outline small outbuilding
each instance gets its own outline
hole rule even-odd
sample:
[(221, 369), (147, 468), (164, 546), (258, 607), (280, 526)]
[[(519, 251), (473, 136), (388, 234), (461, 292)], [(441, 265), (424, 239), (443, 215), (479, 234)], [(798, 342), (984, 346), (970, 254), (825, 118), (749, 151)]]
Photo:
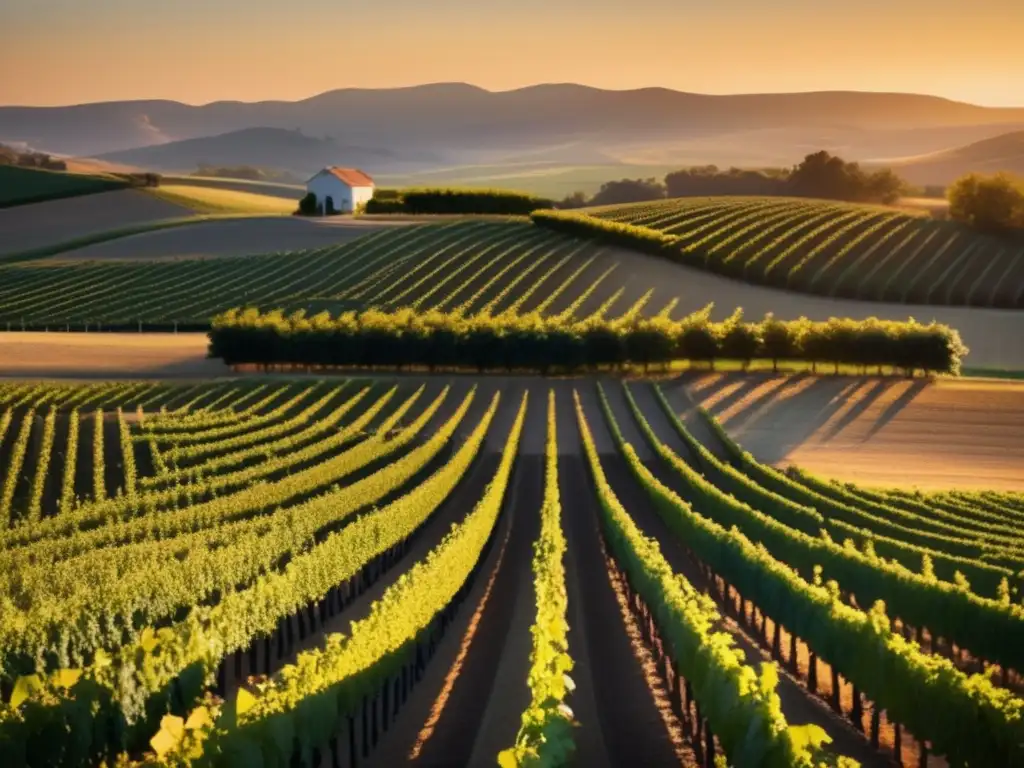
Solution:
[(350, 213), (373, 198), (375, 183), (369, 175), (358, 169), (342, 168), (332, 166), (323, 169), (306, 182), (307, 193), (315, 195), (318, 207), (322, 207), (325, 213), (332, 209), (342, 213)]

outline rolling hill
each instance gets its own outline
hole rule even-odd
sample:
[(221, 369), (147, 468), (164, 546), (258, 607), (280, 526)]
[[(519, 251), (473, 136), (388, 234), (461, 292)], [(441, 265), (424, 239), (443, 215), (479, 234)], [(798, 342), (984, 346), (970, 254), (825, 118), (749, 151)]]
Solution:
[[(608, 156), (611, 162), (640, 162), (793, 163), (813, 147), (841, 151), (851, 158), (906, 156), (976, 141), (1024, 127), (1024, 109), (988, 108), (922, 95), (845, 92), (733, 95), (703, 95), (653, 88), (615, 92), (572, 84), (547, 84), (496, 93), (463, 83), (444, 83), (404, 88), (336, 90), (296, 102), (219, 102), (198, 106), (169, 101), (125, 101), (50, 108), (0, 107), (0, 140), (19, 141), (57, 153), (90, 156), (231, 133), (252, 128), (301, 129), (307, 136), (334, 136), (345, 147), (401, 147), (407, 153), (437, 152), (440, 165), (508, 162), (539, 157), (570, 164), (592, 164), (597, 156)], [(203, 159), (220, 164), (228, 160), (213, 155)], [(749, 146), (760, 146), (755, 158), (749, 155)]]
[(1019, 130), (954, 148), (919, 156), (892, 161), (890, 165), (911, 183), (941, 185), (949, 184), (957, 178), (971, 172), (985, 173), (1006, 172), (1024, 176), (1024, 130)]
[(256, 127), (216, 135), (142, 147), (100, 155), (101, 160), (138, 166), (160, 171), (188, 172), (205, 163), (234, 166), (247, 165), (297, 173), (304, 178), (327, 165), (338, 164), (357, 167), (367, 166), (384, 170), (408, 170), (440, 162), (441, 158), (431, 152), (407, 152), (378, 148), (348, 145), (334, 139), (309, 136), (298, 130)]
[[(574, 232), (595, 231), (591, 217), (632, 227), (625, 237), (635, 237), (642, 247), (645, 233), (659, 233), (664, 239), (657, 246), (661, 256), (738, 279), (788, 290), (825, 296), (908, 304), (951, 305), (1024, 308), (1024, 247), (1018, 242), (982, 235), (958, 224), (884, 207), (797, 198), (763, 197), (675, 198), (651, 203), (592, 208), (579, 215), (537, 213), (552, 226)], [(608, 232), (597, 235), (623, 240), (622, 234)]]
[(110, 176), (53, 171), (9, 165), (0, 165), (0, 208), (59, 199), (120, 189), (127, 185), (124, 181)]

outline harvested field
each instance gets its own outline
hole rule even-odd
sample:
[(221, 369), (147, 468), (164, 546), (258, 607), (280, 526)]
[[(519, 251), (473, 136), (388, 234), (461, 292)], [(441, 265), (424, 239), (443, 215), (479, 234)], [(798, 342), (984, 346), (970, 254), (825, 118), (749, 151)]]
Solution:
[(204, 334), (58, 333), (0, 333), (0, 375), (10, 377), (28, 377), (93, 379), (134, 377), (169, 378), (189, 378), (218, 376), (229, 372), (219, 360), (206, 359), (207, 339)]
[(249, 213), (289, 215), (293, 213), (297, 207), (294, 201), (279, 196), (263, 194), (256, 191), (242, 191), (187, 184), (163, 184), (146, 192), (158, 198), (187, 208), (199, 213)]
[(389, 223), (373, 223), (350, 219), (342, 220), (307, 219), (295, 217), (255, 217), (221, 221), (213, 220), (185, 227), (143, 233), (87, 246), (60, 254), (53, 260), (66, 261), (97, 260), (138, 261), (205, 258), (228, 256), (242, 256), (292, 250), (317, 248), (347, 241), (387, 227)]
[(20, 206), (0, 211), (0, 256), (38, 248), (110, 230), (189, 215), (192, 211), (136, 190), (119, 190)]
[(760, 460), (779, 466), (796, 465), (816, 475), (872, 486), (901, 486), (932, 490), (957, 488), (1024, 491), (1024, 383), (979, 380), (943, 380), (932, 382), (866, 377), (786, 377), (766, 375), (693, 374), (672, 387), (689, 386), (696, 401), (705, 406), (742, 445)]

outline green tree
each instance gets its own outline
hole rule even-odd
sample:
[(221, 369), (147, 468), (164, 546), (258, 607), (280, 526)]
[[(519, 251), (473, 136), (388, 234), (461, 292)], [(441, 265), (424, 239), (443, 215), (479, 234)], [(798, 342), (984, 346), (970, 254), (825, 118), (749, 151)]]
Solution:
[(959, 179), (951, 186), (948, 193), (950, 217), (980, 231), (1002, 233), (1024, 229), (1024, 184), (1005, 173), (1000, 173), (993, 176), (970, 174)]
[(772, 313), (767, 313), (761, 331), (763, 353), (773, 360), (773, 373), (778, 373), (778, 360), (783, 359), (793, 359), (799, 351), (799, 341), (794, 331), (796, 330), (793, 323), (784, 323), (776, 319)]
[(660, 199), (666, 197), (666, 188), (656, 179), (652, 177), (647, 179), (626, 179), (604, 183), (599, 190), (588, 203), (593, 206), (615, 204), (622, 204)]

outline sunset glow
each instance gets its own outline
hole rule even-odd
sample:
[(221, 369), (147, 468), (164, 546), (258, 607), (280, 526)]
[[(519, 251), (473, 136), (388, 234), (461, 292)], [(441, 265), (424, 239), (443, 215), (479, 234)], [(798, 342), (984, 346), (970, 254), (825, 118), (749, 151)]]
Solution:
[[(0, 12), (0, 71), (22, 75), (0, 79), (0, 104), (53, 105), (109, 100), (163, 98), (198, 104), (216, 100), (294, 100), (342, 87), (390, 87), (442, 81), (466, 81), (497, 91), (542, 82), (575, 82), (616, 89), (658, 86), (703, 93), (859, 90), (929, 93), (984, 105), (1016, 105), (1024, 102), (1019, 76), (1024, 70), (1024, 11), (1017, 0), (984, 0), (966, 9), (962, 0), (870, 0), (842, 5), (801, 0), (762, 3), (751, 0), (722, 0), (712, 5), (691, 0), (637, 0), (627, 5), (607, 0), (568, 0), (562, 3), (449, 0), (364, 3), (311, 0), (298, 4), (269, 0), (142, 2), (135, 0), (11, 0)], [(340, 63), (364, 56), (371, 63), (357, 71)]]

